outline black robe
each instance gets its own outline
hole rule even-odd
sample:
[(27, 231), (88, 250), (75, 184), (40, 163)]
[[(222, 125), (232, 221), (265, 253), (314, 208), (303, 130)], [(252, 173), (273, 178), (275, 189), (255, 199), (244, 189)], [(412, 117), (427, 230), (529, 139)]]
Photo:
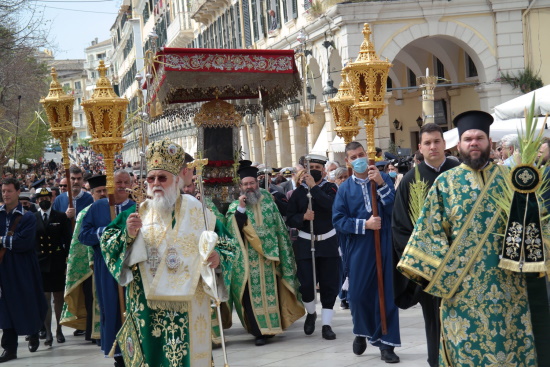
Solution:
[[(410, 220), (409, 209), (409, 199), (410, 185), (415, 179), (415, 169), (413, 168), (406, 173), (396, 190), (396, 195), (393, 209), (392, 220), (392, 235), (394, 251), (394, 265), (396, 266), (400, 259), (411, 235), (414, 228), (414, 223)], [(395, 304), (402, 309), (406, 309), (414, 305), (418, 302), (419, 295), (421, 291), (421, 287), (401, 274), (398, 270), (394, 270), (394, 294)], [(430, 188), (438, 175), (441, 173), (459, 165), (458, 161), (451, 159), (446, 160), (438, 173), (424, 162), (418, 164), (418, 169), (422, 180), (426, 181)]]

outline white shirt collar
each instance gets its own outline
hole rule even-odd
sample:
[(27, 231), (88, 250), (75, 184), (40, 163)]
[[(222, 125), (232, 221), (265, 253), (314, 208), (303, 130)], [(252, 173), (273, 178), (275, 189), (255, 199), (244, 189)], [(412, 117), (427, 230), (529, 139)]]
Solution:
[(429, 167), (433, 169), (434, 171), (439, 172), (440, 172), (440, 171), (442, 167), (445, 163), (447, 159), (448, 158), (445, 158), (441, 165), (438, 167), (437, 168), (432, 166), (425, 160), (424, 161), (425, 164)]
[(39, 211), (42, 217), (44, 217), (44, 213), (45, 214), (49, 215), (47, 216), (50, 217), (51, 211), (51, 207), (46, 211), (45, 211), (41, 208), (39, 208)]

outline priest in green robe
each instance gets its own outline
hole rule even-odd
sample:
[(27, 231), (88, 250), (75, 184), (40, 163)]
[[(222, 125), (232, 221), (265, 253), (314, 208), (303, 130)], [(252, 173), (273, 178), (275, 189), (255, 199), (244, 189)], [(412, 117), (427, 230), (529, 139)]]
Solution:
[[(93, 249), (82, 244), (78, 239), (83, 219), (91, 206), (89, 205), (77, 213), (67, 264), (67, 270), (63, 309), (62, 313), (61, 324), (79, 330), (86, 330), (85, 336), (86, 340), (95, 339), (100, 339), (100, 320), (99, 311), (93, 277)], [(88, 179), (91, 194), (94, 202), (107, 197), (106, 180), (106, 175), (97, 175)]]
[(182, 165), (184, 153), (180, 146), (167, 140), (150, 143), (146, 151), (147, 165), (147, 192), (150, 197), (141, 204), (137, 213), (133, 207), (120, 214), (108, 227), (102, 236), (101, 249), (110, 272), (119, 283), (126, 287), (126, 321), (117, 338), (126, 366), (174, 367), (178, 366), (199, 367), (210, 367), (212, 358), (211, 349), (211, 299), (220, 294), (218, 302), (227, 297), (232, 260), (236, 248), (225, 229), (209, 210), (204, 211), (200, 202), (193, 197), (179, 194), (180, 180), (178, 174)]
[(266, 344), (266, 339), (280, 333), (305, 314), (298, 289), (299, 285), (296, 275), (296, 266), (288, 231), (272, 197), (268, 191), (260, 189), (256, 178), (258, 169), (251, 166), (251, 161), (242, 161), (239, 169), (241, 197), (229, 206), (226, 218), (227, 227), (234, 238), (238, 239), (241, 250), (235, 260), (235, 272), (231, 283), (230, 304), (234, 305), (242, 324), (248, 332), (254, 336), (256, 345), (260, 346)]
[(397, 267), (401, 272), (421, 285), (426, 293), (442, 298), (440, 313), (441, 323), (440, 366), (483, 366), (518, 367), (537, 366), (533, 324), (527, 290), (525, 273), (509, 270), (499, 265), (507, 223), (506, 217), (497, 201), (502, 195), (509, 169), (489, 162), (491, 144), (489, 130), (493, 117), (482, 111), (468, 111), (457, 116), (454, 121), (458, 128), (460, 139), (458, 146), (463, 164), (438, 176), (429, 192), (421, 214)]

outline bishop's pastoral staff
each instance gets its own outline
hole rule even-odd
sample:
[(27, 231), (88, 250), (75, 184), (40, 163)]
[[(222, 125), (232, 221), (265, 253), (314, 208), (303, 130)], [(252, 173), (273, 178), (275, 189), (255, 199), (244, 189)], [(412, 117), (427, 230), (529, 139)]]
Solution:
[[(101, 248), (109, 271), (120, 284), (126, 287), (126, 320), (117, 337), (126, 365), (131, 366), (145, 365), (159, 367), (211, 367), (211, 299), (213, 295), (213, 287), (217, 286), (219, 294), (229, 287), (232, 260), (236, 247), (223, 226), (211, 211), (204, 212), (201, 203), (192, 196), (178, 194), (183, 183), (178, 175), (184, 163), (184, 151), (180, 146), (168, 140), (152, 142), (147, 148), (147, 193), (152, 199), (145, 200), (139, 207), (139, 213), (132, 207), (121, 214), (108, 226), (102, 237)], [(208, 268), (216, 268), (216, 280)], [(208, 215), (209, 229), (205, 224), (205, 215)]]

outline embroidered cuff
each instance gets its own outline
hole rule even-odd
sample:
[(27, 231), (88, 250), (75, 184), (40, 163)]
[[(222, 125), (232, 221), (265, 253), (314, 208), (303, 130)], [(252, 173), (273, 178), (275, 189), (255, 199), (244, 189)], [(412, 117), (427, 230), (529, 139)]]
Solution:
[(124, 238), (127, 244), (132, 244), (134, 241), (136, 237), (132, 237), (128, 232), (126, 228), (124, 231)]
[(99, 242), (101, 239), (101, 237), (106, 227), (99, 227), (96, 232), (96, 234)]
[(364, 219), (356, 219), (356, 227), (355, 234), (365, 234), (365, 228), (366, 220)]
[(391, 194), (391, 190), (389, 186), (390, 185), (385, 184), (384, 186), (378, 188), (377, 191), (383, 204), (386, 204), (386, 201), (383, 199), (385, 198)]

